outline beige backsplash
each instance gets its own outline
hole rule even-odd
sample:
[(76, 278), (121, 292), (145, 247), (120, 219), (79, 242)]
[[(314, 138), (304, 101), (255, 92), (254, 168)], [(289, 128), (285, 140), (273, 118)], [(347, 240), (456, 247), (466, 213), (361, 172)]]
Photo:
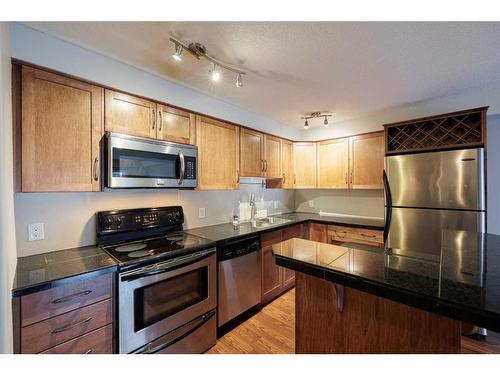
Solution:
[[(316, 212), (323, 211), (342, 214), (377, 217), (384, 218), (384, 197), (383, 190), (325, 190), (297, 190), (295, 194), (295, 207), (297, 212)], [(309, 201), (313, 202), (314, 207), (310, 207)]]
[[(242, 185), (240, 190), (228, 191), (151, 190), (118, 190), (95, 193), (21, 193), (15, 194), (15, 205), (17, 248), (17, 256), (23, 256), (68, 248), (95, 244), (95, 212), (105, 210), (176, 205), (182, 205), (185, 213), (185, 228), (190, 228), (207, 225), (229, 222), (240, 201), (248, 201), (248, 192), (256, 192), (257, 209), (267, 208), (268, 214), (293, 211), (295, 203), (294, 190), (265, 189), (257, 185)], [(45, 240), (28, 242), (28, 227), (29, 223), (44, 223)], [(206, 217), (202, 219), (198, 218), (200, 207), (205, 207)], [(274, 201), (278, 201), (278, 208), (274, 208)]]

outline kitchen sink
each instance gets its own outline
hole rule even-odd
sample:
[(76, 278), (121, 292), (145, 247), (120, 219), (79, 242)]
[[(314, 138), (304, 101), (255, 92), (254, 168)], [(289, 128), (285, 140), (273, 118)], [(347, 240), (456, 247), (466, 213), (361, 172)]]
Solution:
[(257, 228), (263, 228), (278, 225), (284, 224), (293, 221), (289, 219), (278, 218), (268, 217), (266, 218), (256, 219), (254, 223), (252, 223), (252, 227)]

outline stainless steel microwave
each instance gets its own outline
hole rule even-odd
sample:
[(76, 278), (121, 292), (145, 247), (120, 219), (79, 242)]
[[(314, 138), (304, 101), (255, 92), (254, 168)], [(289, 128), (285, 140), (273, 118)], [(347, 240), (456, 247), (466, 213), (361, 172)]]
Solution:
[(195, 188), (197, 184), (197, 150), (196, 146), (138, 137), (115, 133), (107, 132), (105, 137), (107, 154), (106, 173), (106, 187), (111, 188)]

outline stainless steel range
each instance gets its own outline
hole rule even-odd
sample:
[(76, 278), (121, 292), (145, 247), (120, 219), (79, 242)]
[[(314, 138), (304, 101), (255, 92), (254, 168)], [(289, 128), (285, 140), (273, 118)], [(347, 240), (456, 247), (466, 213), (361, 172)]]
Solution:
[(216, 255), (215, 244), (209, 240), (182, 232), (182, 225), (184, 221), (182, 206), (99, 212), (97, 216), (97, 234), (98, 244), (119, 263), (118, 281), (119, 353), (202, 353), (216, 343), (216, 308), (217, 300)]

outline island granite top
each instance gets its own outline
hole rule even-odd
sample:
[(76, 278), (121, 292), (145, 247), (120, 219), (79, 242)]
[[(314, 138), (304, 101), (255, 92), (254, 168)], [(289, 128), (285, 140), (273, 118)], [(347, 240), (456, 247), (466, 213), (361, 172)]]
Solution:
[(500, 235), (460, 231), (443, 231), (443, 239), (441, 248), (436, 250), (426, 249), (420, 253), (409, 252), (399, 249), (386, 249), (372, 246), (351, 244), (342, 246), (333, 245), (295, 238), (273, 245), (277, 265), (327, 280), (398, 302), (500, 332)]

